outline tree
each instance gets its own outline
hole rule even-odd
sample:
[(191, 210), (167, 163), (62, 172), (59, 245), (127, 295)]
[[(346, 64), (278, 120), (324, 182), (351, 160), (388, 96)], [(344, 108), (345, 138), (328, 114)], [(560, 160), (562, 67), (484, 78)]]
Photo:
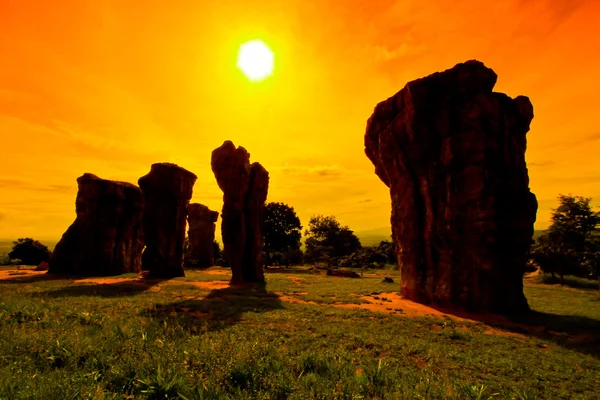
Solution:
[(556, 273), (560, 275), (561, 284), (564, 284), (564, 274), (580, 276), (588, 275), (591, 269), (595, 268), (594, 263), (596, 259), (594, 254), (599, 250), (597, 233), (600, 220), (600, 213), (593, 211), (590, 204), (592, 199), (579, 196), (563, 195), (558, 196), (559, 204), (558, 208), (552, 210), (551, 224), (548, 230), (537, 239), (531, 251), (532, 257), (544, 272)]
[(263, 229), (265, 244), (266, 262), (270, 264), (272, 254), (277, 253), (281, 254), (280, 258), (285, 259), (285, 263), (289, 263), (289, 259), (288, 254), (296, 254), (300, 250), (302, 225), (293, 207), (283, 203), (277, 202), (266, 203), (264, 214), (264, 222)]
[(325, 216), (319, 215), (311, 218), (309, 222), (309, 227), (305, 233), (307, 237), (305, 244), (306, 246), (306, 258), (311, 261), (325, 261), (329, 266), (332, 260), (349, 255), (362, 247), (359, 239), (349, 227), (343, 226), (336, 220), (334, 216)]
[(21, 264), (28, 265), (38, 265), (42, 262), (50, 260), (51, 253), (47, 246), (44, 245), (38, 241), (30, 238), (21, 238), (16, 241), (14, 241), (12, 251), (8, 254), (9, 258), (20, 260)]

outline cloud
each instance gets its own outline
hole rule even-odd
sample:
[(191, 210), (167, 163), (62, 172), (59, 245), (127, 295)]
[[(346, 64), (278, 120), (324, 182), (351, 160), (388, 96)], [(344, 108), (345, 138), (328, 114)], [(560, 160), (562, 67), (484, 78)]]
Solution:
[(368, 203), (374, 201), (371, 199), (365, 199), (358, 202), (359, 203)]
[(548, 181), (555, 183), (568, 183), (571, 185), (578, 184), (600, 183), (600, 175), (591, 175), (589, 176), (581, 176), (559, 177), (548, 177)]
[(530, 167), (543, 167), (547, 166), (554, 165), (558, 162), (554, 161), (545, 161), (543, 162), (527, 162), (527, 166)]
[[(595, 133), (587, 136), (579, 137), (571, 135), (572, 136), (568, 139), (566, 141), (564, 137), (560, 137), (560, 142), (539, 147), (540, 150), (558, 149), (562, 150), (566, 150), (573, 149), (579, 147), (583, 145), (589, 145), (600, 140), (600, 133)], [(533, 165), (532, 163), (528, 163), (528, 165)]]
[(4, 178), (0, 177), (0, 188), (7, 189), (15, 189), (31, 191), (48, 192), (66, 193), (70, 193), (73, 191), (74, 185), (50, 184), (45, 184), (43, 183), (37, 184), (26, 180), (10, 178)]
[(318, 165), (316, 166), (285, 166), (280, 169), (283, 174), (309, 180), (324, 178), (339, 178), (347, 174), (341, 167), (332, 165)]

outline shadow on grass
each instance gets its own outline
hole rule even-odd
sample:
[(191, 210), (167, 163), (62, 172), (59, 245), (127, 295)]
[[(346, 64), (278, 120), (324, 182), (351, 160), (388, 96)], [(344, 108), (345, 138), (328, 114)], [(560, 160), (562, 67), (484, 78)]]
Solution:
[[(573, 276), (564, 276), (564, 286), (575, 288), (585, 289), (589, 289), (598, 290), (598, 281), (596, 280), (575, 277)], [(554, 277), (550, 274), (544, 274), (538, 276), (534, 278), (536, 282), (551, 285), (560, 285), (560, 278), (556, 276)]]
[(153, 308), (143, 311), (141, 315), (172, 323), (176, 323), (195, 333), (199, 332), (202, 327), (209, 331), (219, 330), (235, 324), (241, 321), (243, 315), (249, 313), (262, 313), (284, 308), (278, 294), (266, 291), (265, 284), (248, 287), (234, 287), (212, 290), (208, 295), (201, 299), (191, 299), (165, 304), (156, 304)]
[[(531, 310), (526, 312), (506, 315), (475, 313), (470, 313), (463, 311), (444, 307), (432, 306), (436, 310), (465, 319), (481, 322), (491, 327), (510, 332), (531, 336), (550, 341), (565, 348), (593, 356), (600, 359), (600, 320), (574, 315), (563, 315)], [(600, 307), (600, 299), (597, 306)]]
[(52, 298), (75, 297), (81, 297), (85, 296), (94, 297), (104, 297), (108, 298), (138, 295), (149, 290), (153, 287), (165, 281), (167, 279), (132, 279), (111, 283), (87, 283), (67, 286), (39, 293), (40, 297)]

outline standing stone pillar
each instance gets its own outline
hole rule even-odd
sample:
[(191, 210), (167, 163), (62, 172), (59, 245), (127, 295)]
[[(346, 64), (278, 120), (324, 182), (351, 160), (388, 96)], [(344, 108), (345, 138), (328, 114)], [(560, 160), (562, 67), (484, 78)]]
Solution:
[(207, 206), (197, 203), (190, 203), (188, 209), (188, 224), (189, 250), (187, 256), (190, 265), (193, 265), (199, 268), (207, 268), (214, 265), (214, 256), (215, 224), (218, 218), (219, 213), (215, 211), (211, 211)]
[(106, 180), (89, 173), (86, 173), (77, 179), (78, 189), (76, 200), (76, 219), (63, 235), (53, 251), (49, 264), (49, 272), (55, 274), (66, 274), (90, 276), (111, 276), (134, 272), (140, 272), (143, 243), (142, 218), (143, 210), (143, 199), (141, 189), (130, 183)]
[(527, 97), (519, 96), (513, 99), (502, 93), (492, 92), (498, 75), (479, 61), (468, 61), (449, 70), (410, 82), (398, 93), (377, 105), (367, 124), (365, 139), (366, 156), (374, 163), (376, 175), (390, 188), (392, 207), (391, 223), (401, 275), (401, 294), (418, 302), (456, 305), (465, 309), (498, 312), (517, 312), (529, 308), (524, 294), (522, 279), (532, 238), (537, 208), (536, 196), (529, 190), (529, 178), (525, 160), (526, 136), (533, 118), (533, 106)]
[(224, 245), (224, 256), (232, 270), (232, 276), (231, 283), (235, 284), (247, 282), (264, 282), (262, 252), (264, 239), (262, 231), (262, 215), (268, 191), (269, 174), (259, 163), (249, 164), (250, 154), (241, 146), (237, 148), (231, 141), (225, 141), (222, 146), (212, 151), (211, 166), (218, 184), (223, 192), (224, 203), (221, 215), (222, 238)]
[(145, 242), (146, 246), (142, 256), (142, 269), (149, 271), (149, 276), (159, 278), (168, 278), (184, 276), (183, 261), (186, 221), (188, 206), (196, 179), (196, 175), (174, 164), (166, 163), (157, 163), (152, 165), (149, 173), (137, 180), (145, 198), (144, 216), (143, 220)]

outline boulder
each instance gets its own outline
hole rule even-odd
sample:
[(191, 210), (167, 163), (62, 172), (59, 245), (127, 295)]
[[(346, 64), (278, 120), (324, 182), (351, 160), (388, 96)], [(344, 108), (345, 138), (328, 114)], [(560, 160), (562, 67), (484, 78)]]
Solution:
[(356, 278), (360, 278), (361, 276), (357, 272), (350, 270), (345, 269), (329, 268), (331, 269), (327, 269), (326, 275), (331, 276), (341, 277)]
[(89, 173), (86, 173), (77, 179), (78, 191), (76, 199), (76, 219), (63, 235), (53, 251), (48, 268), (50, 273), (92, 276), (111, 276), (140, 271), (142, 250), (144, 245), (142, 227), (143, 197), (140, 188), (129, 183), (106, 180)]
[(191, 172), (174, 164), (168, 163), (157, 163), (152, 165), (149, 173), (138, 180), (139, 185), (144, 195), (145, 203), (143, 217), (144, 235), (146, 247), (142, 256), (142, 269), (149, 271), (148, 276), (154, 278), (170, 278), (184, 276), (183, 259), (186, 223), (189, 202), (192, 196), (193, 189), (197, 176)]
[(186, 258), (186, 265), (191, 265), (201, 268), (207, 268), (214, 265), (214, 246), (216, 222), (220, 213), (210, 210), (207, 206), (197, 203), (190, 203), (188, 209), (188, 226), (189, 248)]
[(33, 270), (38, 271), (47, 271), (49, 268), (49, 263), (45, 261), (43, 261)]
[(527, 97), (520, 96), (513, 99), (502, 93), (492, 92), (498, 75), (479, 61), (468, 61), (443, 72), (410, 82), (395, 95), (377, 105), (367, 124), (365, 139), (365, 153), (374, 165), (376, 174), (389, 187), (392, 204), (391, 224), (401, 276), (401, 292), (404, 297), (420, 302), (456, 305), (465, 309), (496, 312), (517, 312), (529, 308), (523, 292), (522, 278), (532, 237), (537, 208), (536, 196), (529, 190), (529, 178), (525, 160), (526, 136), (533, 117), (533, 106)]
[(264, 240), (262, 226), (264, 207), (268, 192), (269, 174), (259, 163), (250, 163), (250, 154), (241, 146), (237, 148), (231, 141), (225, 141), (222, 146), (212, 151), (211, 166), (219, 187), (223, 192), (223, 199), (224, 203), (221, 215), (222, 238), (224, 246), (223, 254), (233, 272), (231, 282), (235, 284), (251, 282), (264, 282), (262, 250)]

